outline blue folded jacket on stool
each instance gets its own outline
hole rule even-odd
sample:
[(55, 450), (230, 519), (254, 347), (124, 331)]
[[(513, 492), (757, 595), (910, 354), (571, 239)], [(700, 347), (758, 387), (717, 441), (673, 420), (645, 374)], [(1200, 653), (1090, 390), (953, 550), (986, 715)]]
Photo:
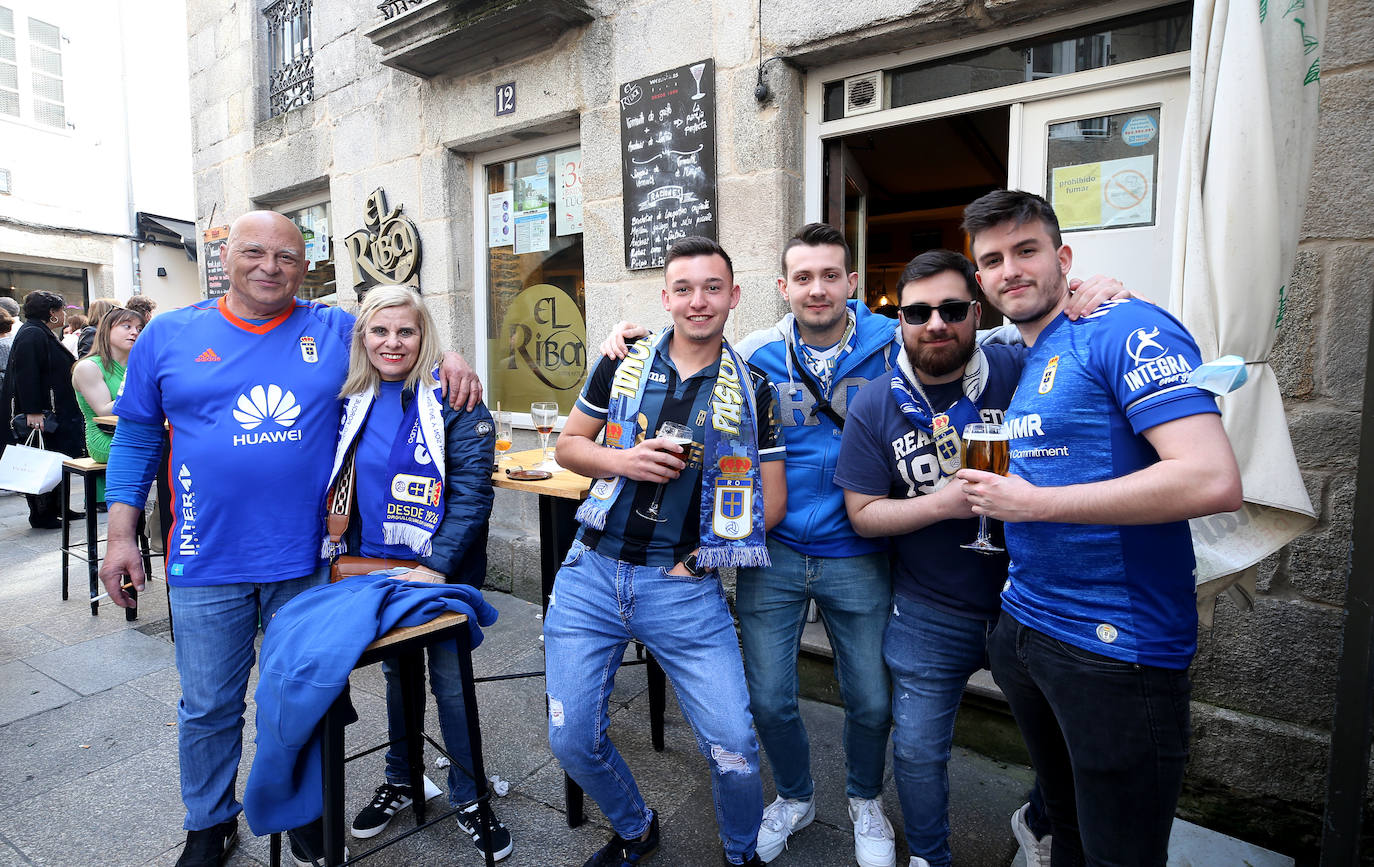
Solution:
[[(259, 681), (256, 692), (257, 752), (245, 786), (244, 813), (254, 833), (260, 835), (296, 828), (322, 816), (321, 720), (347, 685), (349, 676), (367, 645), (394, 628), (421, 625), (450, 610), (468, 616), (472, 648), (482, 642), (481, 628), (496, 622), (498, 612), (484, 600), (480, 591), (468, 585), (404, 582), (378, 575), (363, 575), (309, 589), (282, 607), (267, 626), (259, 658)], [(442, 642), (434, 648), (454, 650), (453, 642)]]

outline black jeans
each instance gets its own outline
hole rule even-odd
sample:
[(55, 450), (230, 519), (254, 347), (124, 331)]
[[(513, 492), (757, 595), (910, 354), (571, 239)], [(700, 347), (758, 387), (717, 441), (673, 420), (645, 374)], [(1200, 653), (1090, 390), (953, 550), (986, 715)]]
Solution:
[(1003, 611), (988, 644), (992, 675), (1007, 699), (1028, 748), (1052, 826), (1054, 867), (1081, 865), (1165, 865), (1168, 842), (1188, 754), (1191, 685), (1187, 670), (1174, 670), (1118, 661), (1065, 643), (1021, 624)]

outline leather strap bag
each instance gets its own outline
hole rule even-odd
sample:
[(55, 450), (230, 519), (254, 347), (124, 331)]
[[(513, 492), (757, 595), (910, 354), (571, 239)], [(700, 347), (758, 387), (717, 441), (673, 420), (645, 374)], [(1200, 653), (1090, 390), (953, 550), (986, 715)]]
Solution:
[[(354, 448), (350, 450), (334, 487), (330, 492), (327, 517), (327, 532), (332, 543), (338, 544), (347, 530), (352, 506), (355, 496)], [(397, 568), (416, 569), (419, 565), (417, 561), (374, 558), (351, 555), (336, 555), (331, 564), (331, 583), (353, 576)], [(435, 582), (442, 583), (442, 577), (436, 577)]]

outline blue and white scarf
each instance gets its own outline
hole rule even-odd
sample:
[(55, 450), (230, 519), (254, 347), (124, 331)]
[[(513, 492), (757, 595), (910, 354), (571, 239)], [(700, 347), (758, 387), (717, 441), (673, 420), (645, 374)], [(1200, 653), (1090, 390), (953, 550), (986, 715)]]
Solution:
[(935, 443), (935, 448), (941, 479), (937, 486), (942, 486), (945, 478), (954, 474), (961, 467), (961, 442), (959, 434), (967, 424), (981, 422), (980, 401), (988, 381), (988, 365), (982, 348), (976, 347), (965, 367), (961, 382), (963, 395), (944, 413), (935, 413), (932, 406), (913, 369), (906, 353), (899, 355), (897, 367), (891, 372), (891, 392), (901, 412), (915, 428), (931, 436)]
[[(711, 395), (702, 466), (698, 564), (709, 568), (771, 565), (766, 546), (761, 468), (757, 443), (757, 411), (747, 365), (723, 339), (719, 370)], [(617, 368), (612, 382), (605, 437), (607, 447), (625, 449), (635, 446), (639, 408), (656, 354), (665, 350), (672, 333), (671, 327), (637, 341)], [(624, 477), (597, 480), (575, 517), (591, 529), (604, 529), (608, 513), (625, 486)]]
[[(432, 551), (432, 536), (442, 522), (445, 512), (445, 429), (441, 409), (442, 391), (438, 386), (430, 388), (431, 382), (422, 381), (405, 412), (388, 457), (386, 494), (381, 503), (358, 504), (358, 510), (380, 508), (384, 542), (389, 545), (404, 545), (419, 556), (428, 556)], [(352, 472), (352, 449), (365, 424), (376, 395), (373, 389), (351, 395), (347, 398), (328, 489), (332, 492), (346, 464), (348, 472)], [(333, 544), (326, 529), (321, 556), (330, 557), (343, 552), (343, 543)]]

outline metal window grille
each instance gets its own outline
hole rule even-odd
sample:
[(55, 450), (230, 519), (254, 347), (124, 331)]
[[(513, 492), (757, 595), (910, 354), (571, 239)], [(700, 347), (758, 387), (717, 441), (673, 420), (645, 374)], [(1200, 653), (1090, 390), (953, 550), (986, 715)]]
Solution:
[(65, 114), (60, 31), (57, 26), (32, 18), (28, 18), (29, 31), (33, 118), (39, 123), (65, 129), (67, 125)]
[(17, 45), (13, 11), (7, 7), (0, 6), (0, 113), (16, 117), (20, 116), (20, 107)]
[(313, 54), (310, 30), (311, 0), (275, 0), (263, 10), (268, 24), (270, 67), (269, 84), (271, 115), (275, 116), (304, 105), (313, 99)]

